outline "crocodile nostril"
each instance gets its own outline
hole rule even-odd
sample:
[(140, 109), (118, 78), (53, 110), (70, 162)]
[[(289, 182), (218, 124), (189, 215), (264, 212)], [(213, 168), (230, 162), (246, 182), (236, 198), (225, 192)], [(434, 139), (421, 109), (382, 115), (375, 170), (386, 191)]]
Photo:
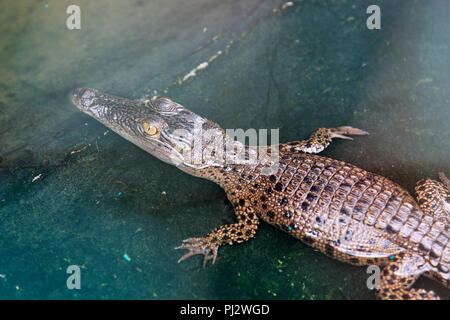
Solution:
[(77, 98), (79, 99), (83, 94), (86, 89), (84, 88), (77, 88), (72, 91), (72, 97)]

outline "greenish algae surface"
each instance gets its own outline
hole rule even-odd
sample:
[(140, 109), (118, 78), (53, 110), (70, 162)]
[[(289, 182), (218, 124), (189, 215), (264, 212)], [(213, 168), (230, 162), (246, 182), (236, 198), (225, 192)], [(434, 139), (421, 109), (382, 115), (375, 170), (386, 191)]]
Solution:
[[(448, 5), (442, 1), (300, 1), (279, 11), (281, 1), (190, 1), (181, 7), (178, 1), (78, 1), (82, 11), (82, 30), (70, 32), (65, 26), (67, 1), (21, 1), (0, 3), (0, 230), (0, 298), (23, 299), (374, 299), (374, 293), (366, 288), (366, 269), (343, 264), (327, 257), (278, 230), (263, 223), (253, 241), (231, 247), (222, 247), (215, 265), (202, 269), (200, 257), (194, 257), (180, 264), (176, 263), (182, 252), (173, 250), (184, 238), (203, 235), (219, 225), (234, 221), (233, 212), (223, 191), (213, 183), (192, 177), (152, 157), (77, 110), (69, 100), (71, 89), (84, 86), (131, 98), (149, 98), (155, 95), (165, 95), (227, 128), (279, 128), (281, 142), (304, 138), (317, 128), (350, 125), (369, 131), (371, 135), (350, 141), (336, 141), (322, 154), (349, 162), (392, 179), (412, 193), (415, 181), (425, 177), (435, 177), (438, 171), (449, 172), (450, 142), (450, 81)], [(365, 9), (371, 4), (379, 4), (382, 11), (382, 30), (367, 30)], [(66, 268), (73, 264), (80, 266), (82, 290), (68, 290)], [(447, 290), (425, 278), (416, 285), (436, 290), (443, 298), (450, 298)], [(210, 59), (208, 66), (183, 81), (188, 72)]]

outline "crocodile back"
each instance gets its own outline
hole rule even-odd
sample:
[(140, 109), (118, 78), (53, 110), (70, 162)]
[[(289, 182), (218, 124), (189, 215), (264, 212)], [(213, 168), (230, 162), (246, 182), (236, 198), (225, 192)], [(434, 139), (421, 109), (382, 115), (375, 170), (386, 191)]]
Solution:
[(232, 178), (225, 172), (226, 182), (222, 183), (230, 198), (243, 197), (249, 199), (260, 218), (335, 258), (347, 261), (352, 257), (367, 258), (377, 258), (388, 257), (407, 249), (415, 250), (435, 267), (448, 270), (450, 258), (449, 237), (449, 228), (441, 222), (423, 214), (418, 205), (406, 191), (390, 180), (344, 162), (311, 154), (295, 153), (281, 153), (278, 171), (272, 175), (262, 175), (263, 164), (252, 167), (237, 165), (232, 168), (234, 174)]

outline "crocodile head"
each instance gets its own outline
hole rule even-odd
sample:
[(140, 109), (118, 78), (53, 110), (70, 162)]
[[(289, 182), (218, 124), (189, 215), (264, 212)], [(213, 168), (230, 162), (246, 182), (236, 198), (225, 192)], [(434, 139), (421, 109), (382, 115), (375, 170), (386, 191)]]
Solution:
[[(196, 139), (198, 130), (215, 129), (223, 136), (223, 130), (215, 123), (200, 116), (167, 98), (162, 98), (152, 101), (132, 100), (118, 97), (103, 93), (97, 90), (86, 88), (80, 88), (73, 91), (71, 97), (74, 104), (80, 109), (126, 139), (163, 161), (175, 165), (181, 169), (193, 174), (193, 170), (209, 166), (201, 161), (195, 161), (194, 155), (196, 151), (201, 152), (210, 141), (201, 137)], [(195, 142), (199, 142), (199, 146), (195, 148)]]

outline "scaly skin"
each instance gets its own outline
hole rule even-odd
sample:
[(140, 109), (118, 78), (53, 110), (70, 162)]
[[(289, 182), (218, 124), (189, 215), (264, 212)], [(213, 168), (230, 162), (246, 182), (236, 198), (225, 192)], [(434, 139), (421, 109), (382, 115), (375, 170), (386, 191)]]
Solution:
[[(431, 291), (409, 289), (419, 275), (425, 275), (449, 287), (450, 244), (449, 215), (449, 186), (445, 176), (441, 176), (443, 183), (428, 179), (419, 181), (416, 187), (419, 204), (402, 188), (390, 180), (341, 161), (314, 155), (327, 147), (333, 138), (352, 139), (345, 135), (359, 135), (368, 133), (352, 127), (320, 128), (309, 139), (279, 145), (279, 167), (271, 174), (266, 174), (267, 163), (262, 162), (221, 164), (193, 163), (180, 149), (193, 151), (194, 123), (201, 121), (203, 128), (213, 128), (220, 131), (224, 142), (230, 141), (218, 125), (199, 116), (165, 97), (153, 102), (134, 101), (107, 95), (92, 89), (77, 89), (71, 99), (82, 110), (124, 137), (165, 162), (173, 164), (187, 173), (216, 182), (224, 189), (235, 210), (237, 223), (222, 226), (213, 230), (204, 237), (187, 239), (176, 249), (188, 249), (178, 262), (197, 254), (204, 255), (203, 266), (211, 259), (215, 263), (219, 247), (224, 244), (232, 244), (246, 241), (254, 237), (261, 219), (273, 225), (333, 258), (356, 265), (383, 265), (378, 296), (383, 299), (435, 299), (439, 298)], [(205, 139), (200, 143), (202, 152), (212, 145), (212, 140)], [(185, 130), (182, 134), (176, 133), (176, 128)], [(247, 158), (252, 151), (246, 151)]]

